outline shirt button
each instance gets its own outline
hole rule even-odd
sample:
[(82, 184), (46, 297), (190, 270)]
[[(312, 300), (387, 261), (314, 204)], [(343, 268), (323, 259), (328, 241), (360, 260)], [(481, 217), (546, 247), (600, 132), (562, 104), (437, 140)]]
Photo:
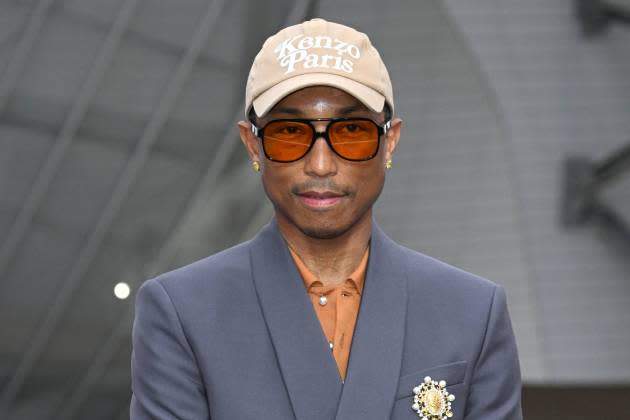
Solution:
[(323, 296), (320, 296), (319, 300), (319, 304), (323, 306), (327, 304), (327, 300), (328, 301), (326, 296), (322, 295)]

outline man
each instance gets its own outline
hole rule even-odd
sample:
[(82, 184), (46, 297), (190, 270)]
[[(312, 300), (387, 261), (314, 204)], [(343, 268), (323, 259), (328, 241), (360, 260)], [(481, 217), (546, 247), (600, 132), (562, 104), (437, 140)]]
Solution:
[(291, 420), (398, 420), (418, 418), (430, 420), (521, 420), (521, 381), (517, 351), (502, 287), (394, 243), (376, 226), (371, 209), (380, 193), (400, 136), (401, 120), (395, 117), (391, 82), (383, 62), (366, 35), (339, 24), (315, 19), (284, 29), (267, 40), (254, 61), (247, 84), (245, 112), (249, 119), (238, 124), (242, 141), (275, 211), (275, 216), (252, 240), (145, 282), (137, 294), (133, 338), (131, 419)]

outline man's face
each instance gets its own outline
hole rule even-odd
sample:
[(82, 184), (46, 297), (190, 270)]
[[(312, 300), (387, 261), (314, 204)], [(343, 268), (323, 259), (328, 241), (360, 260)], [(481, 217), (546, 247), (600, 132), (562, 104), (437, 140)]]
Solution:
[[(346, 232), (361, 220), (371, 216), (371, 207), (378, 197), (384, 185), (386, 160), (391, 158), (399, 137), (401, 119), (394, 119), (387, 135), (381, 136), (378, 154), (373, 159), (366, 161), (348, 161), (335, 154), (323, 137), (317, 138), (310, 151), (297, 162), (281, 163), (268, 160), (263, 153), (261, 140), (251, 133), (249, 123), (239, 122), (240, 133), (251, 159), (260, 162), (263, 186), (276, 211), (279, 222), (288, 222), (307, 236), (323, 239), (336, 237)], [(255, 123), (259, 127), (263, 127), (271, 120), (282, 118), (302, 118), (306, 119), (352, 117), (369, 118), (381, 126), (385, 123), (385, 114), (373, 112), (354, 97), (339, 89), (325, 86), (306, 87), (287, 96)], [(324, 132), (329, 121), (313, 122), (317, 132)]]

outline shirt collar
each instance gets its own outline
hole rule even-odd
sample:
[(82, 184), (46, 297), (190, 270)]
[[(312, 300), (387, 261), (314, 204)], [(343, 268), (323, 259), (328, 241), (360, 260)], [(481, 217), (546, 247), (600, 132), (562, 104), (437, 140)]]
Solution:
[[(360, 262), (353, 272), (349, 275), (347, 280), (353, 283), (358, 293), (362, 293), (369, 254), (369, 245), (365, 251)], [(299, 256), (288, 246), (289, 251), (303, 280), (306, 289), (309, 290), (317, 281), (321, 286), (321, 283), (314, 273), (309, 270)]]

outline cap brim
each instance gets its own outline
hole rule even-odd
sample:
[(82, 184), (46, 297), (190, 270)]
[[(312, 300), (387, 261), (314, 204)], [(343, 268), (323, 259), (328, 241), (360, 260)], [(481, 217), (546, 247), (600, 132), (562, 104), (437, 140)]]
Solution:
[(339, 75), (327, 73), (306, 73), (285, 80), (272, 87), (257, 97), (252, 103), (254, 109), (258, 117), (262, 117), (277, 103), (283, 98), (289, 94), (306, 87), (319, 85), (330, 86), (338, 88), (357, 98), (370, 109), (376, 112), (381, 112), (384, 106), (385, 100), (384, 96), (375, 90), (348, 78)]

